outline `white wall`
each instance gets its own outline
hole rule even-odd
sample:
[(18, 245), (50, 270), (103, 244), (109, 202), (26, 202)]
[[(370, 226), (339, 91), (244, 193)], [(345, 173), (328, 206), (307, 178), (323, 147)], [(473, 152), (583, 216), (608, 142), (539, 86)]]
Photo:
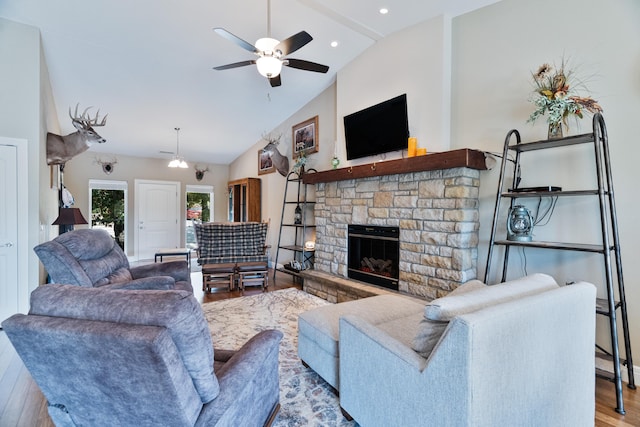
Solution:
[[(450, 63), (451, 21), (449, 17), (441, 16), (419, 24), (380, 40), (361, 55), (338, 72), (336, 119), (340, 158), (345, 160), (343, 117), (349, 114), (399, 95), (406, 93), (410, 136), (418, 137), (418, 146), (427, 148), (430, 153), (450, 150)], [(401, 158), (402, 152), (395, 153), (342, 163), (355, 165), (384, 159)]]
[[(533, 108), (527, 100), (532, 90), (531, 72), (544, 62), (560, 64), (563, 55), (578, 67), (578, 76), (585, 78), (592, 95), (602, 104), (609, 134), (612, 166), (632, 341), (632, 350), (640, 352), (640, 288), (634, 285), (640, 271), (635, 259), (640, 250), (640, 230), (635, 223), (638, 209), (636, 160), (640, 154), (637, 120), (640, 113), (640, 3), (634, 0), (603, 2), (595, 0), (541, 0), (534, 2), (522, 0), (505, 0), (453, 20), (453, 47), (452, 148), (470, 147), (501, 153), (505, 136), (510, 129), (518, 128), (524, 141), (545, 139), (547, 130), (544, 121), (533, 124), (525, 123)], [(554, 184), (569, 189), (595, 188), (593, 154), (587, 149), (546, 150), (535, 154), (528, 166), (523, 166), (522, 186)], [(537, 239), (544, 240), (600, 243), (598, 206), (592, 198), (564, 198), (559, 201), (549, 225), (533, 229)], [(599, 285), (599, 296), (604, 297), (602, 255), (558, 251), (526, 250), (526, 271), (550, 273), (561, 283), (576, 280), (587, 280)], [(481, 174), (479, 277), (483, 277), (499, 172), (497, 168)], [(525, 259), (517, 252), (511, 252), (509, 277), (523, 275)], [(598, 315), (598, 342), (609, 347), (607, 319)], [(579, 126), (571, 121), (569, 133), (584, 133), (590, 131), (591, 121), (584, 118)], [(493, 266), (490, 281), (498, 280), (501, 267)], [(504, 221), (500, 221), (500, 233), (504, 234)]]
[[(126, 251), (128, 255), (135, 255), (134, 250), (135, 246), (134, 237), (135, 187), (134, 180), (139, 179), (173, 181), (181, 182), (181, 206), (186, 206), (186, 185), (210, 185), (214, 187), (214, 211), (212, 212), (214, 221), (227, 221), (227, 185), (229, 170), (228, 165), (209, 165), (210, 171), (206, 173), (201, 181), (196, 181), (194, 164), (190, 163), (188, 169), (172, 168), (167, 167), (169, 159), (143, 158), (119, 155), (105, 154), (97, 154), (89, 150), (71, 159), (65, 166), (64, 184), (73, 195), (75, 200), (75, 207), (79, 208), (88, 221), (88, 203), (88, 184), (90, 179), (125, 181), (128, 183), (128, 238)], [(117, 161), (111, 174), (107, 175), (102, 171), (101, 165), (97, 163), (95, 159), (109, 160), (115, 157)], [(181, 218), (183, 225), (186, 218), (186, 208), (181, 210)], [(181, 232), (181, 241), (184, 242), (184, 228)], [(202, 167), (208, 166), (203, 164), (198, 165)]]
[[(45, 130), (43, 124), (47, 109), (46, 98), (51, 96), (51, 90), (48, 84), (48, 76), (46, 68), (42, 62), (42, 50), (39, 30), (34, 27), (17, 23), (0, 18), (0, 56), (2, 63), (0, 70), (0, 135), (15, 138), (27, 140), (28, 148), (27, 160), (29, 193), (26, 193), (28, 209), (20, 214), (26, 216), (26, 242), (19, 242), (19, 251), (28, 260), (23, 267), (21, 259), (20, 274), (27, 279), (20, 285), (20, 306), (23, 311), (28, 307), (28, 294), (39, 284), (39, 262), (35, 254), (31, 249), (40, 242), (40, 226), (43, 212), (47, 210), (47, 186), (41, 187), (48, 176), (46, 164), (42, 162), (43, 156)], [(29, 249), (23, 252), (20, 247), (25, 245)]]

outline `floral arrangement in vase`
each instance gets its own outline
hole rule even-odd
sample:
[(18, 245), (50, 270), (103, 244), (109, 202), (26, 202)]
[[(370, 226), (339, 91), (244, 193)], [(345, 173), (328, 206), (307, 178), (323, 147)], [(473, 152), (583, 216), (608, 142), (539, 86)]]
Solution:
[(540, 66), (536, 72), (532, 74), (535, 86), (534, 95), (530, 100), (535, 104), (536, 108), (526, 122), (534, 122), (541, 116), (548, 114), (547, 121), (549, 128), (549, 139), (562, 137), (562, 124), (568, 129), (567, 119), (570, 115), (579, 118), (583, 118), (585, 110), (591, 114), (603, 111), (601, 107), (592, 97), (581, 97), (576, 92), (579, 87), (584, 86), (580, 81), (575, 78), (573, 71), (567, 68), (567, 63), (563, 57), (561, 65), (558, 69), (546, 63)]
[(305, 152), (304, 151), (299, 153), (296, 159), (293, 168), (294, 172), (295, 172), (299, 175), (300, 175), (304, 174), (305, 166), (307, 162), (307, 157)]

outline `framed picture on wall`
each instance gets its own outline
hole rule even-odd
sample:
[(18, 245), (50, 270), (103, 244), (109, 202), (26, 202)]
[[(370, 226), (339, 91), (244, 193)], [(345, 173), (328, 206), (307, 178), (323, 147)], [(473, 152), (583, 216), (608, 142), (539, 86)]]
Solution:
[(269, 153), (265, 152), (261, 149), (258, 152), (258, 175), (262, 175), (270, 173), (275, 172), (275, 166), (271, 157)]
[(318, 144), (318, 115), (312, 118), (293, 126), (292, 129), (292, 140), (293, 146), (292, 153), (292, 157), (295, 158), (302, 153), (308, 154), (318, 152), (319, 149)]

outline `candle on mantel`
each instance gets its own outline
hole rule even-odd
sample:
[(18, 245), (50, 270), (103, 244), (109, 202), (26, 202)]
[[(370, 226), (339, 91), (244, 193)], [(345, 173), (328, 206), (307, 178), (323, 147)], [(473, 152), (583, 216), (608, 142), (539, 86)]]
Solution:
[(417, 144), (417, 138), (413, 137), (409, 137), (408, 140), (408, 157), (412, 157), (416, 156)]
[(427, 149), (425, 148), (417, 148), (416, 151), (416, 155), (418, 156), (422, 156), (427, 154)]

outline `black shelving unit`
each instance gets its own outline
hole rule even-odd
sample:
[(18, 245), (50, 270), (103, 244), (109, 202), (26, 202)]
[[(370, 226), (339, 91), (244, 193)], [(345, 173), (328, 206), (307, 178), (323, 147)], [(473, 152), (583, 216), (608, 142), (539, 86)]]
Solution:
[[(313, 221), (313, 208), (315, 201), (312, 197), (312, 193), (308, 188), (314, 184), (305, 184), (302, 179), (304, 174), (316, 173), (316, 169), (310, 169), (299, 173), (292, 171), (287, 175), (283, 199), (283, 203), (275, 261), (273, 279), (275, 284), (277, 271), (293, 275), (296, 280), (302, 281), (300, 270), (313, 268), (315, 249), (304, 246), (310, 230), (315, 229)], [(289, 254), (289, 258), (283, 262), (283, 267), (278, 267), (278, 262), (282, 260), (280, 256), (285, 253)], [(291, 261), (297, 261), (302, 268), (297, 269), (291, 265)], [(299, 210), (299, 222), (295, 219), (297, 207)]]
[[(602, 115), (598, 113), (593, 116), (593, 129), (591, 133), (550, 140), (522, 143), (519, 132), (514, 129), (508, 133), (505, 140), (499, 181), (485, 273), (485, 282), (489, 280), (494, 246), (500, 245), (505, 247), (501, 282), (506, 280), (510, 247), (519, 247), (588, 252), (601, 254), (603, 258), (607, 298), (596, 300), (596, 314), (608, 316), (611, 339), (611, 352), (596, 344), (597, 349), (609, 356), (613, 362), (614, 372), (612, 377), (604, 372), (596, 372), (600, 376), (605, 376), (616, 384), (616, 411), (625, 414), (622, 389), (621, 364), (626, 365), (628, 374), (628, 388), (635, 389), (633, 366), (620, 249), (617, 219), (606, 126)], [(599, 202), (602, 243), (596, 244), (532, 241), (496, 240), (497, 225), (502, 199), (510, 200), (510, 209), (514, 207), (516, 199), (534, 197), (580, 197), (583, 196), (597, 197)], [(505, 175), (509, 152), (515, 152), (513, 180), (510, 188), (517, 188), (518, 173), (521, 163), (521, 155), (531, 151), (571, 146), (580, 144), (591, 144), (593, 148), (597, 181), (597, 188), (577, 191), (543, 191), (517, 192), (505, 190)], [(617, 315), (619, 310), (627, 359), (621, 359), (618, 343)], [(613, 270), (614, 263), (617, 281), (618, 301), (615, 300), (615, 294)], [(515, 136), (515, 143), (510, 142)]]

